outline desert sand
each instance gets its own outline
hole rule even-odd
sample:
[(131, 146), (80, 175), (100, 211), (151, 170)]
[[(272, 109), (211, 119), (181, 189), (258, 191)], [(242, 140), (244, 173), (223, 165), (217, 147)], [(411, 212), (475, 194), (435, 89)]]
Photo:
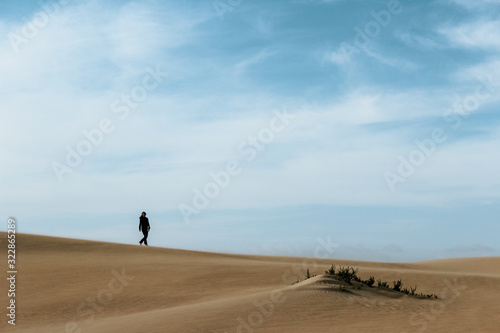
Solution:
[[(3, 317), (0, 327), (0, 332), (107, 332), (354, 332), (500, 332), (500, 257), (453, 259), (411, 263), (386, 263), (310, 258), (236, 255), (211, 253), (41, 236), (18, 233), (17, 237), (16, 326), (9, 325), (5, 313), (8, 304), (7, 291), (8, 287), (3, 277), (0, 301)], [(438, 294), (438, 299), (417, 297), (396, 292), (388, 289), (363, 285), (343, 291), (339, 288), (342, 283), (324, 273), (332, 264), (359, 268), (358, 276), (364, 279), (374, 276), (390, 283), (401, 278), (405, 286), (417, 286), (417, 293)], [(6, 249), (6, 233), (0, 233), (2, 247)], [(6, 259), (1, 261), (3, 274), (7, 271)], [(305, 280), (306, 268), (314, 277)]]

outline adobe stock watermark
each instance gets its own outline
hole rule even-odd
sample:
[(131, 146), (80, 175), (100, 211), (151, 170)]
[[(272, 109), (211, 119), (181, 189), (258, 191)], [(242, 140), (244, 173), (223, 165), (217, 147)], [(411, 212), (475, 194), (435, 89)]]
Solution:
[(231, 12), (243, 2), (243, 0), (213, 0), (213, 5), (214, 9), (219, 17), (219, 18), (222, 22), (224, 20), (224, 16), (227, 12)]
[(210, 172), (209, 175), (212, 181), (210, 181), (200, 188), (196, 187), (193, 190), (193, 195), (191, 204), (181, 203), (178, 208), (185, 223), (189, 224), (193, 215), (198, 215), (210, 205), (211, 201), (219, 196), (221, 192), (229, 186), (233, 178), (239, 175), (243, 172), (243, 163), (253, 161), (261, 151), (265, 149), (267, 145), (274, 141), (275, 137), (286, 129), (286, 128), (296, 116), (288, 113), (284, 109), (283, 111), (273, 111), (274, 116), (270, 120), (267, 127), (260, 129), (256, 135), (247, 137), (248, 138), (238, 144), (237, 149), (240, 159), (234, 159), (227, 162), (224, 169), (216, 172)]
[(7, 295), (9, 300), (7, 308), (7, 320), (8, 324), (15, 326), (16, 324), (16, 307), (19, 305), (16, 302), (17, 264), (16, 263), (16, 238), (17, 222), (15, 218), (12, 217), (7, 219), (7, 269), (6, 273), (8, 277), (6, 278), (8, 287), (7, 291)]
[[(55, 160), (51, 163), (52, 168), (60, 183), (63, 181), (63, 176), (68, 173), (72, 173), (74, 169), (80, 166), (86, 157), (92, 154), (95, 148), (101, 145), (106, 137), (114, 131), (117, 120), (114, 120), (109, 117), (103, 117), (98, 123), (96, 127), (91, 129), (83, 129), (81, 133), (83, 137), (75, 146), (66, 145), (66, 156), (63, 162)], [(145, 101), (150, 93), (159, 87), (160, 85), (168, 75), (168, 72), (162, 72), (157, 64), (156, 69), (148, 65), (145, 69), (146, 73), (143, 77), (141, 83), (133, 87), (128, 93), (124, 93), (113, 101), (110, 106), (110, 111), (118, 116), (118, 121), (123, 121), (128, 118), (132, 110), (137, 109), (141, 103)]]
[(459, 284), (458, 278), (456, 278), (451, 282), (445, 278), (444, 285), (445, 285), (440, 294), (440, 298), (435, 300), (430, 301), (427, 308), (420, 308), (420, 310), (412, 313), (409, 319), (409, 323), (412, 327), (412, 331), (403, 331), (400, 333), (408, 333), (413, 332), (422, 333), (427, 329), (429, 324), (435, 321), (446, 309), (449, 305), (456, 301), (456, 300), (467, 287), (465, 284)]
[(123, 267), (121, 273), (114, 269), (110, 272), (114, 276), (109, 281), (106, 287), (98, 291), (94, 297), (88, 297), (85, 301), (80, 303), (76, 308), (76, 315), (84, 322), (79, 324), (75, 321), (67, 322), (64, 328), (64, 333), (81, 333), (82, 331), (81, 324), (89, 324), (95, 320), (96, 314), (104, 310), (104, 306), (109, 305), (115, 298), (119, 294), (129, 285), (129, 281), (132, 281), (135, 277), (127, 274)]
[[(246, 316), (238, 316), (236, 320), (238, 324), (236, 329), (236, 333), (253, 333), (257, 329), (263, 326), (268, 319), (272, 316), (277, 307), (287, 301), (283, 291), (278, 289), (270, 292), (269, 297), (262, 301), (254, 301), (253, 304), (256, 309)], [(287, 286), (294, 282), (289, 280), (290, 277), (294, 277), (298, 279), (303, 278), (307, 269), (317, 269), (319, 265), (317, 260), (330, 258), (334, 252), (334, 250), (340, 246), (332, 241), (330, 235), (325, 239), (320, 237), (316, 239), (318, 244), (314, 251), (314, 258), (309, 259), (307, 258), (300, 264), (293, 265), (291, 269), (286, 270), (282, 275), (282, 280)]]
[[(401, 155), (398, 157), (399, 163), (395, 172), (391, 171), (385, 171), (384, 177), (388, 186), (393, 193), (396, 189), (396, 185), (404, 182), (415, 173), (418, 167), (422, 166), (436, 151), (439, 145), (445, 143), (448, 139), (447, 131), (442, 128), (434, 128), (431, 132), (430, 137), (423, 140), (416, 140), (414, 149), (405, 157)], [(476, 87), (474, 93), (469, 94), (459, 103), (455, 103), (452, 108), (446, 110), (442, 116), (443, 121), (451, 125), (451, 129), (457, 130), (462, 126), (464, 118), (465, 120), (496, 92), (498, 86), (500, 86), (500, 82), (494, 82), (491, 74), (486, 77), (478, 77), (479, 83)]]
[(352, 44), (346, 42), (342, 42), (339, 47), (340, 50), (331, 55), (332, 59), (331, 60), (335, 62), (342, 63), (351, 62), (354, 55), (363, 52), (368, 52), (367, 46), (371, 41), (379, 36), (383, 29), (387, 28), (391, 23), (394, 16), (403, 13), (403, 6), (399, 0), (391, 0), (386, 3), (386, 8), (378, 11), (373, 10), (369, 13), (373, 19), (366, 23), (363, 28), (356, 26), (354, 28), (355, 33)]
[(25, 23), (18, 32), (11, 32), (7, 34), (10, 44), (16, 54), (20, 52), (21, 48), (26, 45), (37, 36), (40, 31), (47, 26), (51, 18), (52, 18), (62, 9), (60, 8), (73, 0), (59, 0), (57, 1), (53, 0), (44, 2), (40, 1), (41, 10), (36, 12), (31, 19), (24, 18)]

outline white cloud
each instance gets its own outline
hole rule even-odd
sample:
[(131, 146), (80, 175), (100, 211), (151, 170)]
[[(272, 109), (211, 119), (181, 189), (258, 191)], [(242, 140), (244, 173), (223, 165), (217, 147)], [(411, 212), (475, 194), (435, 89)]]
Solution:
[(408, 60), (401, 57), (395, 57), (389, 56), (376, 52), (370, 50), (366, 50), (366, 54), (371, 57), (375, 59), (381, 63), (391, 67), (396, 68), (402, 71), (414, 71), (420, 68), (420, 66)]
[[(169, 51), (189, 42), (192, 38), (192, 28), (205, 18), (200, 16), (181, 17), (176, 9), (157, 11), (149, 7), (135, 3), (126, 4), (116, 10), (106, 8), (94, 2), (86, 2), (78, 5), (61, 8), (60, 12), (51, 16), (50, 21), (33, 37), (27, 39), (27, 43), (20, 44), (18, 53), (8, 44), (3, 44), (0, 50), (0, 69), (9, 80), (3, 81), (2, 89), (9, 88), (16, 89), (30, 87), (45, 87), (56, 84), (60, 87), (66, 85), (75, 88), (89, 88), (96, 87), (100, 90), (127, 87), (130, 80), (143, 73), (145, 65), (170, 62)], [(22, 25), (13, 25), (7, 29), (22, 36)]]
[(441, 34), (448, 38), (452, 45), (452, 46), (465, 48), (480, 49), (496, 50), (500, 48), (500, 37), (498, 33), (500, 29), (500, 20), (482, 20), (471, 23), (455, 26), (443, 28), (439, 30)]
[(491, 81), (494, 86), (500, 86), (500, 60), (493, 58), (471, 66), (466, 67), (462, 69), (454, 74), (454, 78), (458, 79), (462, 81), (470, 81), (481, 82), (482, 78), (487, 78), (491, 75)]
[(467, 9), (474, 10), (480, 10), (480, 11), (484, 10), (488, 10), (495, 9), (490, 6), (500, 4), (500, 0), (485, 0), (479, 1), (459, 0), (451, 0), (451, 2), (455, 2), (455, 3), (467, 8)]
[(249, 57), (248, 58), (241, 61), (234, 65), (235, 75), (239, 75), (253, 65), (257, 64), (268, 58), (273, 55), (274, 55), (274, 52), (273, 52), (266, 49), (260, 51), (256, 54)]
[(343, 43), (334, 51), (330, 51), (325, 53), (322, 60), (339, 66), (344, 69), (350, 69), (354, 63), (365, 61), (362, 57), (367, 56), (385, 65), (404, 71), (413, 71), (418, 69), (421, 67), (414, 63), (401, 57), (397, 57), (386, 55), (385, 52), (376, 51), (374, 46), (362, 48), (364, 49), (357, 48), (352, 45)]
[(343, 67), (352, 62), (350, 58), (346, 56), (346, 52), (341, 49), (343, 48), (338, 48), (338, 49), (334, 51), (328, 52), (324, 55), (324, 60), (340, 66)]
[(440, 49), (444, 47), (437, 41), (436, 41), (430, 36), (421, 35), (413, 33), (408, 33), (404, 32), (406, 33), (401, 33), (396, 36), (407, 45), (413, 48), (422, 48), (428, 50)]

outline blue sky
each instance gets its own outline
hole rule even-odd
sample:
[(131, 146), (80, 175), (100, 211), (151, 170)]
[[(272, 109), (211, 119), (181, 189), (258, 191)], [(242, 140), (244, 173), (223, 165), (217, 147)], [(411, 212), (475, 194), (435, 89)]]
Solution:
[(330, 257), (387, 261), (410, 261), (455, 257), (499, 255), (500, 180), (498, 176), (500, 132), (500, 41), (499, 1), (350, 1), (345, 0), (217, 1), (58, 1), (4, 1), (0, 4), (1, 142), (1, 209), (3, 218), (16, 217), (21, 232), (136, 244), (141, 237), (137, 229), (139, 213), (146, 210), (152, 224), (151, 245), (220, 252), (312, 256), (320, 238), (337, 244)]

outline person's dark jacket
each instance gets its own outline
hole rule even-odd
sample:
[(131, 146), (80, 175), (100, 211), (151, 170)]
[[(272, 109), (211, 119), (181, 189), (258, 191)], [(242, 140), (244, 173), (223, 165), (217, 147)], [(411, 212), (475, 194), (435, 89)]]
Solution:
[(139, 229), (141, 231), (148, 231), (148, 228), (150, 228), (150, 226), (148, 218), (143, 216), (140, 216)]

